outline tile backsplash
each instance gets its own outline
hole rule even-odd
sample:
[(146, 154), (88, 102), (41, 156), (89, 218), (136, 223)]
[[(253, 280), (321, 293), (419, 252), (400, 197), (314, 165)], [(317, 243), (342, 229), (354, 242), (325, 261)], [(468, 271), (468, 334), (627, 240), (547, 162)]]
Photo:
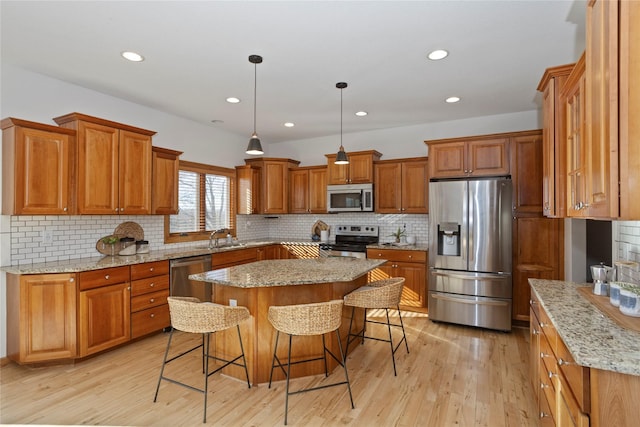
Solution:
[(616, 261), (624, 261), (616, 265), (617, 268), (618, 280), (640, 284), (640, 221), (619, 221), (616, 223), (618, 232), (613, 237), (617, 245), (617, 256)]
[[(84, 215), (82, 216), (10, 216), (8, 232), (2, 232), (2, 239), (9, 239), (10, 247), (10, 261), (4, 257), (3, 265), (14, 265), (65, 260), (79, 258), (101, 256), (96, 247), (98, 240), (104, 236), (112, 234), (117, 226), (126, 221), (134, 221), (142, 227), (152, 250), (195, 246), (203, 242), (177, 243), (168, 245), (164, 243), (164, 216), (137, 216), (105, 215), (96, 216)], [(303, 240), (311, 238), (311, 228), (318, 219), (330, 226), (330, 238), (334, 238), (333, 231), (337, 225), (378, 225), (380, 229), (380, 242), (392, 241), (390, 234), (399, 228), (406, 227), (407, 234), (416, 236), (418, 244), (428, 244), (428, 215), (339, 213), (319, 215), (281, 215), (274, 218), (268, 218), (261, 215), (237, 215), (237, 237), (241, 240), (268, 239), (283, 239)]]

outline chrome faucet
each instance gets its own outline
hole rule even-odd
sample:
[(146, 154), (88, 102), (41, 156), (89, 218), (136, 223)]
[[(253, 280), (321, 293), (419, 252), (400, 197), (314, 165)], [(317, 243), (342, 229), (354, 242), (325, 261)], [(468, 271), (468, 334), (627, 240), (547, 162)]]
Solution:
[[(224, 234), (225, 237), (231, 231), (227, 228), (223, 228), (221, 229), (212, 231), (210, 235), (208, 248), (211, 249), (220, 247), (219, 246), (219, 234)], [(214, 244), (214, 240), (215, 238), (215, 242)]]

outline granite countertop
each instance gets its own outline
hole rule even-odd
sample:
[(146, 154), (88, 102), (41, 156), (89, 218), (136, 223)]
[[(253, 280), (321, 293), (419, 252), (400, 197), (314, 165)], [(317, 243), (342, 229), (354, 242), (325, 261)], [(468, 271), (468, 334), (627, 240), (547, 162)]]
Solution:
[(386, 262), (386, 260), (359, 259), (346, 257), (330, 258), (271, 260), (255, 262), (216, 270), (203, 273), (190, 275), (188, 279), (223, 285), (245, 288), (281, 286), (352, 281)]
[(549, 280), (535, 279), (529, 279), (531, 287), (575, 361), (581, 366), (632, 375), (640, 376), (640, 333), (620, 326), (579, 293), (577, 288), (589, 284)]
[[(291, 239), (287, 240), (277, 240), (266, 239), (260, 240), (237, 242), (233, 245), (223, 246), (218, 248), (208, 249), (208, 242), (203, 240), (200, 246), (182, 247), (160, 250), (153, 250), (146, 254), (139, 254), (128, 256), (102, 256), (88, 257), (59, 261), (7, 266), (0, 267), (0, 271), (15, 274), (38, 274), (71, 273), (150, 262), (168, 260), (194, 256), (212, 254), (255, 247), (267, 246), (272, 244), (314, 246), (318, 246), (322, 242), (316, 241)], [(381, 245), (369, 245), (368, 248), (402, 249), (407, 250), (427, 250), (426, 247), (413, 245), (405, 246), (387, 246)]]

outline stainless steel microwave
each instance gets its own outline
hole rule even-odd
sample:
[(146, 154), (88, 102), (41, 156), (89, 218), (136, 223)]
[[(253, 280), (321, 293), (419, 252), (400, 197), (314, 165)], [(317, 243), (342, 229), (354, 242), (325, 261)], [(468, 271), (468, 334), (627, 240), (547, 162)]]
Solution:
[(373, 203), (373, 184), (357, 184), (327, 185), (327, 212), (372, 212), (374, 208)]

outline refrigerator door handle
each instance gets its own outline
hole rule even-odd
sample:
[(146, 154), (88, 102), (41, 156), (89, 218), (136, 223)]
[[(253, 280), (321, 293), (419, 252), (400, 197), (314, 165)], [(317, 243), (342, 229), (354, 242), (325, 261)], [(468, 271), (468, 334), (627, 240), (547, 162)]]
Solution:
[(432, 273), (436, 276), (441, 276), (454, 278), (464, 280), (478, 280), (495, 278), (498, 279), (504, 279), (507, 274), (503, 273), (482, 273), (478, 276), (466, 274), (457, 274), (454, 272), (437, 270), (435, 269), (431, 269)]
[(478, 301), (473, 299), (469, 299), (459, 298), (453, 296), (437, 293), (431, 293), (430, 298), (439, 299), (445, 301), (467, 304), (475, 305), (496, 306), (504, 306), (510, 304), (506, 301), (498, 300), (492, 300)]

